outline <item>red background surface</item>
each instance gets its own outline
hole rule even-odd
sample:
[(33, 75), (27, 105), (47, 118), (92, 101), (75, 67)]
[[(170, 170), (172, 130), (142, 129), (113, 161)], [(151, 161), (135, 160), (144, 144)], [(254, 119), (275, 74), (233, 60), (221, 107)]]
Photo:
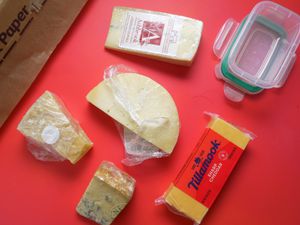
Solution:
[[(149, 224), (166, 225), (184, 225), (193, 224), (189, 220), (173, 214), (165, 206), (154, 206), (154, 199), (162, 194), (176, 175), (195, 145), (207, 123), (202, 111), (216, 112), (228, 120), (245, 127), (257, 134), (257, 139), (251, 142), (217, 200), (204, 220), (202, 224), (219, 225), (229, 224), (258, 225), (279, 225), (283, 224), (296, 225), (300, 224), (299, 202), (300, 198), (299, 148), (300, 144), (300, 76), (300, 62), (298, 58), (288, 80), (283, 88), (265, 91), (257, 96), (247, 96), (242, 104), (233, 104), (223, 96), (223, 82), (217, 80), (214, 75), (214, 66), (218, 62), (212, 52), (212, 45), (219, 29), (227, 18), (232, 17), (239, 21), (250, 11), (257, 1), (187, 0), (167, 0), (159, 1), (137, 0), (126, 1), (116, 0), (90, 0), (39, 76), (0, 131), (0, 175), (1, 179), (0, 192), (0, 225), (28, 224), (32, 225), (43, 224), (95, 224), (75, 213), (75, 207), (99, 164), (103, 160), (110, 160), (136, 178), (137, 182), (136, 191), (131, 202), (113, 223), (122, 225)], [(175, 150), (169, 158), (150, 160), (137, 167), (125, 167), (120, 162), (124, 155), (122, 142), (112, 119), (88, 103), (85, 97), (89, 90), (102, 80), (102, 72), (106, 66), (120, 63), (125, 64), (148, 76), (163, 85), (172, 95), (178, 107), (181, 121), (180, 136)], [(188, 68), (105, 50), (104, 44), (109, 25), (112, 8), (117, 5), (143, 8), (167, 12), (199, 19), (204, 22), (203, 34), (197, 56), (193, 65)], [(31, 105), (46, 89), (52, 91), (61, 97), (72, 114), (80, 123), (94, 143), (94, 148), (75, 166), (67, 162), (59, 163), (47, 163), (38, 161), (26, 150), (26, 143), (22, 135), (17, 132), (16, 128), (23, 115)], [(276, 1), (300, 14), (300, 0), (287, 1)]]

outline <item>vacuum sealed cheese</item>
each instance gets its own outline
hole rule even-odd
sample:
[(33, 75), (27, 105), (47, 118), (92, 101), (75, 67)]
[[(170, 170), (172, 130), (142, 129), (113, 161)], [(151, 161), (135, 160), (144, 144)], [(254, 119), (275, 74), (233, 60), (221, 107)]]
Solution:
[(62, 161), (66, 159), (74, 164), (84, 156), (89, 151), (93, 144), (79, 125), (72, 117), (70, 113), (67, 110), (63, 103), (57, 96), (47, 90), (31, 107), (24, 116), (19, 124), (17, 129), (28, 139), (28, 148), (33, 155), (38, 159), (44, 161)]
[(166, 13), (123, 7), (115, 7), (113, 10), (110, 27), (107, 37), (105, 45), (106, 48), (142, 56), (153, 58), (158, 60), (165, 61), (176, 64), (187, 65), (191, 64), (197, 51), (201, 36), (203, 24), (201, 21), (181, 16), (174, 15)]
[(159, 84), (146, 76), (139, 74), (121, 64), (116, 66), (110, 66), (104, 73), (104, 80), (101, 82), (88, 93), (87, 100), (112, 118), (121, 125), (121, 131), (124, 142), (126, 153), (126, 159), (122, 162), (128, 165), (135, 165), (140, 163), (144, 160), (150, 158), (158, 158), (171, 154), (177, 141), (179, 133), (179, 119), (176, 106), (170, 94)]
[(112, 162), (103, 161), (91, 181), (77, 206), (76, 211), (81, 215), (96, 222), (97, 223), (103, 225), (107, 225), (111, 224), (118, 215), (126, 206), (131, 199), (135, 188), (135, 180), (130, 176), (126, 173), (117, 168)]
[(194, 149), (179, 173), (176, 179), (172, 182), (167, 190), (162, 197), (156, 200), (156, 204), (166, 204), (174, 211), (179, 214), (189, 218), (195, 222), (195, 224), (200, 224), (202, 220), (217, 197), (226, 181), (249, 142), (254, 136), (249, 132), (241, 129), (231, 124), (220, 118), (216, 114), (211, 114), (212, 118), (208, 126)]

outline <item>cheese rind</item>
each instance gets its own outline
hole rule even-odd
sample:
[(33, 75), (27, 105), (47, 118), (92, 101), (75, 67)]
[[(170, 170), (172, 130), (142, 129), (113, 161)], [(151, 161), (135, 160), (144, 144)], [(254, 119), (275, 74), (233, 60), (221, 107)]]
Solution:
[[(76, 121), (72, 117), (65, 107), (61, 100), (51, 92), (46, 91), (31, 107), (26, 113), (19, 124), (17, 129), (27, 138), (34, 147), (31, 148), (33, 155), (39, 159), (44, 160), (52, 154), (55, 159), (67, 159), (74, 164), (86, 154), (93, 145), (85, 133)], [(37, 147), (39, 152), (37, 154)]]
[(123, 210), (130, 200), (133, 194), (135, 187), (135, 180), (127, 174), (119, 169), (109, 162), (103, 162), (98, 169), (77, 206), (76, 211), (81, 215), (98, 223), (102, 225), (107, 225), (111, 224), (121, 211)]
[(107, 37), (105, 45), (106, 48), (151, 58), (176, 64), (185, 65), (191, 65), (198, 48), (201, 36), (203, 24), (202, 22), (191, 18), (164, 13), (132, 8), (122, 7), (115, 7), (113, 10), (110, 27)]
[(160, 85), (148, 77), (134, 73), (122, 73), (115, 75), (114, 80), (104, 80), (89, 92), (87, 96), (87, 100), (127, 128), (166, 153), (171, 153), (177, 141), (179, 133), (179, 119), (176, 106), (170, 94)]

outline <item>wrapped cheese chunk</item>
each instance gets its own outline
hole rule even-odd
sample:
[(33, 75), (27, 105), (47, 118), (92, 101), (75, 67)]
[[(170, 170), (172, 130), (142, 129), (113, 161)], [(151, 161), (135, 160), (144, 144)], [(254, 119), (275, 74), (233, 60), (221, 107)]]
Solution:
[(37, 159), (45, 161), (61, 161), (66, 159), (74, 164), (86, 154), (93, 145), (85, 133), (76, 121), (72, 117), (65, 107), (62, 101), (52, 93), (47, 90), (30, 108), (22, 119), (17, 128), (27, 139), (29, 143), (29, 149), (31, 152)]
[(77, 212), (81, 215), (98, 223), (102, 225), (107, 225), (111, 224), (118, 215), (125, 207), (130, 200), (133, 194), (135, 187), (135, 180), (127, 174), (119, 169), (113, 164), (109, 162), (104, 161), (100, 166), (96, 172), (85, 192), (76, 208)]
[(179, 173), (174, 182), (172, 182), (162, 198), (156, 200), (156, 204), (164, 203), (174, 210), (178, 213), (191, 219), (197, 224), (200, 223), (212, 205), (243, 152), (249, 142), (252, 138), (250, 133), (240, 129), (222, 119), (215, 115), (212, 115), (211, 121), (194, 149)]
[(203, 24), (201, 21), (181, 16), (174, 15), (166, 13), (150, 11), (139, 9), (120, 7), (114, 7), (110, 27), (105, 45), (106, 48), (142, 56), (153, 58), (158, 60), (165, 61), (176, 64), (187, 65), (191, 64), (197, 51), (201, 36)]
[[(110, 116), (123, 126), (125, 127), (123, 134), (125, 145), (128, 155), (134, 156), (138, 161), (146, 159), (142, 157), (150, 158), (153, 157), (157, 158), (167, 154), (171, 154), (177, 141), (180, 127), (178, 114), (176, 106), (170, 94), (159, 84), (146, 76), (133, 72), (124, 72), (120, 69), (120, 65), (109, 67), (105, 72), (105, 79), (90, 91), (87, 96), (87, 100), (101, 110)], [(138, 135), (138, 137), (133, 136)]]

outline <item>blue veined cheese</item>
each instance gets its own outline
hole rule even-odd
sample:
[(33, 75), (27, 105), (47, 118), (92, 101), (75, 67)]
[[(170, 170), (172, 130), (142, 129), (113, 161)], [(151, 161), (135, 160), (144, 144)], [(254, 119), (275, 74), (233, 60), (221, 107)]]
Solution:
[(126, 173), (120, 170), (112, 163), (105, 161), (101, 163), (101, 164), (95, 174), (75, 210), (81, 215), (98, 223), (102, 225), (107, 225), (111, 224), (118, 215), (125, 207), (128, 203), (132, 197), (135, 187), (135, 180), (130, 176)]
[(197, 51), (201, 36), (203, 24), (201, 21), (186, 17), (159, 12), (123, 7), (115, 7), (113, 10), (110, 26), (105, 45), (106, 48), (142, 56), (153, 58), (158, 60), (165, 61), (176, 64), (187, 65), (191, 64)]

